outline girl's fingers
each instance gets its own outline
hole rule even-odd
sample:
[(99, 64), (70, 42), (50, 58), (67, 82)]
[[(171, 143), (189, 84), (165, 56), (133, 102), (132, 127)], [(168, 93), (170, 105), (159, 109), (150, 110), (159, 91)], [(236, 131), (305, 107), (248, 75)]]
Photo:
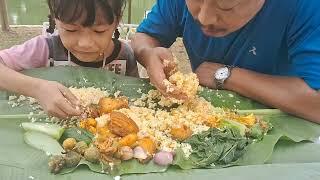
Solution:
[(56, 117), (60, 119), (66, 119), (68, 116), (66, 113), (59, 108), (58, 107), (53, 110), (48, 112), (49, 115), (52, 116)]
[(65, 100), (62, 101), (61, 104), (59, 104), (60, 111), (61, 109), (66, 115), (70, 117), (71, 116), (78, 116), (82, 113), (81, 112), (79, 107), (73, 107), (71, 103), (65, 99)]
[(61, 86), (60, 84), (59, 89), (62, 94), (71, 104), (75, 106), (79, 106), (80, 104), (78, 99), (77, 98), (69, 89), (62, 85)]

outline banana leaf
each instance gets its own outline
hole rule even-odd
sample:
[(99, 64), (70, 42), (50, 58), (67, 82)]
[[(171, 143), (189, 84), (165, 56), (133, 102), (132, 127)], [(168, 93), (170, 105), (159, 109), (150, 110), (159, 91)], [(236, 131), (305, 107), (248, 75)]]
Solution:
[[(251, 144), (245, 154), (237, 163), (239, 166), (222, 169), (197, 169), (184, 171), (174, 167), (169, 168), (167, 172), (163, 173), (154, 173), (142, 175), (132, 175), (124, 176), (124, 178), (137, 179), (193, 179), (197, 178), (206, 179), (220, 178), (229, 179), (268, 179), (273, 178), (280, 179), (314, 179), (314, 177), (320, 177), (318, 170), (320, 166), (320, 145), (312, 142), (319, 138), (320, 130), (319, 125), (285, 114), (277, 115), (264, 115), (263, 118), (269, 121), (273, 124), (274, 128), (262, 141)], [(87, 166), (81, 166), (72, 173), (64, 175), (54, 175), (50, 174), (46, 166), (48, 158), (43, 152), (34, 149), (30, 147), (23, 142), (23, 130), (18, 126), (23, 122), (30, 121), (26, 118), (31, 109), (26, 106), (16, 108), (12, 108), (7, 104), (10, 93), (0, 91), (0, 179), (25, 179), (29, 178), (40, 179), (86, 179), (90, 178), (101, 179), (109, 179), (108, 175), (90, 172)], [(111, 93), (120, 90), (122, 94), (132, 98), (138, 98), (141, 94), (137, 92), (140, 88), (144, 93), (153, 88), (146, 80), (120, 76), (114, 74), (103, 70), (79, 67), (57, 67), (55, 68), (45, 68), (26, 71), (25, 73), (31, 76), (60, 82), (67, 86), (84, 87), (94, 86), (95, 87), (104, 87)], [(231, 92), (225, 91), (214, 91), (205, 89), (199, 94), (217, 106), (247, 110), (263, 108), (267, 107)], [(130, 165), (130, 170), (124, 168), (121, 170), (131, 173), (163, 172), (163, 169), (158, 170), (150, 169), (145, 170), (138, 166), (134, 165)]]

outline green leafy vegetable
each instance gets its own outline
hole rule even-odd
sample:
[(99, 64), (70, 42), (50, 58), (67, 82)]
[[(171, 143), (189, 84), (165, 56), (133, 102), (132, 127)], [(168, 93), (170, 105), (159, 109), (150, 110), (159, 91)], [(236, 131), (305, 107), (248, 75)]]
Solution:
[(93, 135), (93, 134), (85, 130), (85, 129), (73, 127), (74, 128), (69, 128), (65, 130), (61, 137), (59, 141), (61, 143), (63, 143), (64, 140), (68, 138), (73, 138), (77, 140), (75, 141), (83, 141), (89, 144), (91, 143), (94, 136)]
[(260, 121), (262, 122), (257, 123), (251, 127), (248, 133), (248, 136), (251, 138), (258, 140), (262, 140), (263, 138), (267, 133), (269, 131), (273, 128), (272, 124), (268, 122)]
[(186, 170), (196, 168), (196, 167), (190, 159), (185, 156), (185, 154), (181, 148), (177, 148), (179, 149), (176, 149), (175, 154), (173, 165), (175, 165), (182, 169)]
[[(223, 131), (218, 130), (220, 129), (213, 128), (209, 130), (193, 136), (185, 142), (190, 144), (192, 148), (192, 153), (189, 158), (192, 163), (192, 167), (201, 168), (213, 167), (217, 165), (223, 165), (221, 166), (227, 165), (237, 160), (245, 151), (246, 146), (249, 144), (249, 140), (241, 135), (240, 135), (239, 131), (232, 129), (226, 129)], [(182, 168), (190, 168), (191, 166), (185, 162), (183, 162)], [(178, 165), (181, 164), (176, 160), (175, 164)]]

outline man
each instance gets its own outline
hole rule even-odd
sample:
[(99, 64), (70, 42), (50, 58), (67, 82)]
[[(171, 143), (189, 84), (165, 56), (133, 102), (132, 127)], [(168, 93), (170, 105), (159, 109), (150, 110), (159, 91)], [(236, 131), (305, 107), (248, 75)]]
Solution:
[(320, 19), (320, 0), (158, 0), (148, 17), (138, 28), (138, 32), (133, 40), (132, 44), (137, 57), (147, 70), (151, 81), (160, 91), (167, 95), (179, 98), (185, 97), (177, 91), (170, 94), (166, 93), (162, 82), (166, 78), (163, 59), (173, 60), (171, 53), (168, 49), (178, 36), (183, 37), (184, 44), (191, 61), (192, 68), (198, 76), (201, 85), (214, 89), (224, 89), (233, 91), (262, 103), (314, 122), (320, 123), (320, 74)]

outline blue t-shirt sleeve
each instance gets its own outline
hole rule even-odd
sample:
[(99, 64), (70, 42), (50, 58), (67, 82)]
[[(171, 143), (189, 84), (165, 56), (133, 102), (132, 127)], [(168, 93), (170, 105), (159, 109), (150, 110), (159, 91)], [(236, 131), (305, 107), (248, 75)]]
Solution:
[(320, 0), (308, 0), (306, 1), (298, 1), (297, 8), (288, 27), (288, 38), (287, 36), (289, 50), (288, 54), (290, 59), (292, 63), (291, 74), (292, 74), (301, 78), (312, 88), (317, 90), (320, 89), (320, 12), (318, 9), (320, 6)]
[(158, 0), (154, 6), (148, 16), (140, 25), (137, 30), (137, 32), (145, 33), (155, 38), (160, 42), (163, 47), (170, 47), (175, 41), (178, 36), (181, 36), (182, 32), (181, 29), (182, 29), (181, 25), (182, 13), (184, 5), (184, 0)]

